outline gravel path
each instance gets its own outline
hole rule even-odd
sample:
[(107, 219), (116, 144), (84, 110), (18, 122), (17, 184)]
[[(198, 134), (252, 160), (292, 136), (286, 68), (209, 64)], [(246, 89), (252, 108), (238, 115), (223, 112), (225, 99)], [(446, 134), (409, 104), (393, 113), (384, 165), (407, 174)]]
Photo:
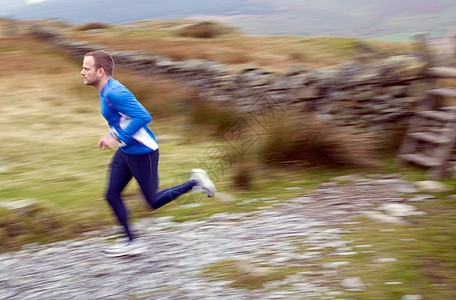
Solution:
[(31, 245), (22, 251), (0, 254), (0, 299), (199, 299), (333, 299), (342, 292), (343, 288), (334, 282), (334, 268), (322, 267), (321, 271), (296, 273), (279, 281), (266, 282), (261, 289), (252, 291), (230, 287), (231, 282), (222, 280), (212, 281), (208, 278), (200, 276), (203, 268), (227, 259), (232, 259), (243, 271), (258, 275), (275, 267), (286, 266), (306, 267), (313, 264), (324, 255), (328, 255), (327, 248), (336, 249), (329, 255), (348, 255), (357, 249), (342, 239), (344, 233), (343, 224), (349, 222), (349, 218), (367, 211), (379, 211), (378, 206), (387, 203), (402, 203), (413, 200), (400, 198), (402, 194), (416, 192), (411, 184), (393, 177), (362, 178), (354, 177), (338, 179), (353, 181), (348, 184), (340, 184), (335, 181), (321, 185), (314, 193), (280, 202), (269, 201), (271, 207), (264, 207), (255, 213), (233, 214), (224, 213), (214, 215), (202, 221), (178, 223), (167, 217), (146, 219), (134, 224), (142, 238), (149, 246), (149, 253), (127, 258), (111, 258), (103, 255), (102, 250), (110, 236), (103, 232), (93, 233), (85, 238), (44, 245)]

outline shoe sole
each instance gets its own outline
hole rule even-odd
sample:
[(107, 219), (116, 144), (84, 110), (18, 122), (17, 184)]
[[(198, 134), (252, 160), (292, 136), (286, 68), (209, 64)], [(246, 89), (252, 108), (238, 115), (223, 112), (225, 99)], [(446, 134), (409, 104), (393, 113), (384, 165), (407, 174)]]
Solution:
[(133, 252), (125, 253), (109, 253), (105, 252), (104, 254), (108, 257), (127, 257), (136, 256), (140, 255), (144, 253), (144, 251), (137, 252), (131, 251)]

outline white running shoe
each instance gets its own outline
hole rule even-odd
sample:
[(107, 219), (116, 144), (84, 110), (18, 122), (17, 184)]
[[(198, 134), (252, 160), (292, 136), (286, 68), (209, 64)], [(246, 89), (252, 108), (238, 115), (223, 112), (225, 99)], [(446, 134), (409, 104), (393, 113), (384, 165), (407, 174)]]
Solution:
[(110, 257), (131, 256), (139, 255), (140, 254), (144, 253), (147, 249), (147, 245), (146, 245), (136, 240), (132, 240), (134, 241), (129, 241), (125, 243), (118, 243), (110, 246), (104, 249), (105, 254)]
[(212, 197), (216, 194), (216, 189), (214, 184), (210, 179), (206, 171), (201, 169), (192, 169), (191, 172), (190, 180), (193, 180), (197, 182), (197, 183), (192, 190), (194, 192), (205, 192), (208, 197)]

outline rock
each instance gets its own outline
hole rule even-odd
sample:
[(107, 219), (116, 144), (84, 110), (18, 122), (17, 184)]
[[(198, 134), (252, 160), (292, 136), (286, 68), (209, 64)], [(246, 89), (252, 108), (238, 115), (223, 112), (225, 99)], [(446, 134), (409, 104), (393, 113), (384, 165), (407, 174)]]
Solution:
[(400, 282), (386, 282), (383, 284), (388, 285), (400, 285), (404, 283)]
[(92, 273), (94, 277), (101, 277), (106, 275), (109, 274), (109, 266), (105, 264), (100, 264), (92, 267)]
[(451, 195), (447, 197), (447, 198), (451, 200), (456, 201), (456, 195)]
[(431, 180), (426, 180), (428, 181), (419, 181), (414, 183), (414, 184), (420, 191), (428, 193), (438, 193), (450, 191), (452, 189), (451, 187), (440, 182)]
[(420, 77), (424, 74), (427, 68), (427, 63), (420, 60), (415, 57), (411, 56), (403, 55), (398, 55), (396, 56), (392, 56), (387, 58), (382, 61), (378, 62), (382, 75), (387, 75), (387, 74), (395, 79), (402, 79), (406, 80)]
[(429, 195), (417, 195), (416, 197), (410, 198), (406, 201), (411, 202), (420, 202), (428, 200), (435, 199), (433, 196)]
[(303, 188), (301, 187), (287, 187), (283, 189), (285, 190), (289, 190), (290, 191), (296, 190), (300, 190)]
[(271, 274), (272, 272), (271, 268), (261, 267), (257, 266), (246, 259), (244, 258), (237, 258), (233, 260), (235, 267), (243, 273), (247, 273), (249, 276), (258, 277), (265, 277)]
[(304, 87), (302, 88), (301, 88), (295, 92), (295, 97), (296, 97), (300, 99), (313, 99), (321, 97), (321, 95), (319, 89), (315, 87)]
[(379, 184), (391, 187), (393, 189), (399, 193), (404, 194), (410, 194), (417, 193), (418, 191), (412, 184), (406, 181), (398, 179), (379, 179), (381, 180), (376, 180), (375, 184)]
[(337, 182), (327, 182), (320, 184), (320, 186), (318, 187), (323, 188), (332, 188), (337, 186), (338, 185)]
[(323, 264), (323, 267), (328, 268), (337, 268), (341, 266), (345, 266), (350, 264), (350, 262), (346, 261), (337, 261), (339, 262), (335, 262), (327, 263)]
[(261, 66), (255, 63), (248, 63), (241, 66), (241, 68), (240, 73), (244, 73), (257, 70), (261, 70)]
[(331, 179), (331, 180), (339, 182), (345, 182), (343, 181), (350, 182), (357, 182), (361, 181), (365, 179), (363, 176), (357, 175), (345, 175), (343, 176), (338, 176)]
[(191, 203), (187, 204), (183, 204), (179, 206), (181, 207), (186, 208), (192, 208), (201, 206), (201, 203)]
[(284, 76), (288, 77), (297, 75), (301, 73), (305, 73), (311, 71), (311, 69), (308, 65), (298, 64), (299, 65), (294, 65), (290, 67), (285, 71)]
[(351, 290), (360, 290), (364, 289), (365, 285), (361, 280), (359, 277), (348, 277), (346, 278), (340, 282), (340, 285), (346, 289)]
[(379, 259), (375, 259), (374, 262), (381, 263), (391, 262), (395, 262), (398, 260), (394, 258), (377, 258)]
[(406, 222), (402, 219), (401, 218), (385, 214), (380, 212), (372, 211), (365, 211), (363, 214), (368, 217), (374, 220), (382, 222), (397, 224), (406, 224)]
[(0, 202), (0, 208), (3, 208), (8, 210), (22, 213), (26, 214), (30, 214), (34, 212), (38, 207), (38, 203), (34, 200), (30, 199), (21, 199), (23, 200), (6, 201)]
[(388, 214), (395, 217), (405, 217), (415, 215), (421, 215), (425, 213), (423, 212), (418, 211), (416, 207), (408, 204), (394, 203), (385, 203), (380, 206), (380, 208)]
[(415, 295), (409, 294), (411, 295), (405, 295), (400, 299), (403, 300), (421, 300), (423, 299), (421, 295)]
[(216, 199), (222, 202), (232, 202), (236, 201), (236, 197), (226, 192), (222, 192), (217, 192), (215, 196)]

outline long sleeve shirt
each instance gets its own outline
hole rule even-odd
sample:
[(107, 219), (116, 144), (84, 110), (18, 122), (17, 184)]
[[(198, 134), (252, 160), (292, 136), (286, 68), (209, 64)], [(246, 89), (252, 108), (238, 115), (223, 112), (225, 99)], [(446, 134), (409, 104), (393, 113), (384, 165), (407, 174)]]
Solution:
[(154, 133), (146, 126), (152, 119), (150, 114), (127, 88), (118, 81), (112, 78), (110, 78), (100, 93), (100, 102), (101, 112), (110, 127), (110, 132), (117, 140), (122, 151), (128, 154), (139, 155), (150, 153), (158, 149), (158, 145)]

